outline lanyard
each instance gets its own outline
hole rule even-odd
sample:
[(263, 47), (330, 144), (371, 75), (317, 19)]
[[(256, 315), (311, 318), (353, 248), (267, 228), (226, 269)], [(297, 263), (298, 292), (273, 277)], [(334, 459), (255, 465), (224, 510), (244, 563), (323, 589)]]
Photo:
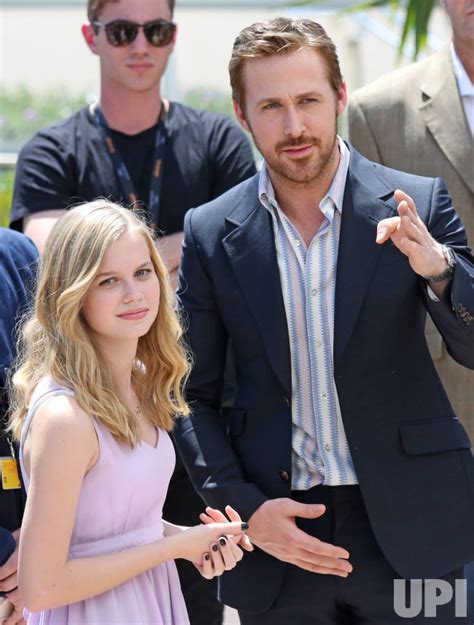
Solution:
[(16, 455), (14, 447), (11, 439), (10, 436), (7, 436), (6, 439), (10, 449), (11, 457), (11, 458), (15, 459), (16, 457)]
[[(153, 220), (153, 226), (157, 227), (159, 220), (160, 199), (162, 186), (162, 179), (161, 172), (166, 138), (165, 127), (163, 119), (164, 105), (162, 101), (158, 121), (154, 145), (154, 163), (151, 176), (148, 206), (148, 210)], [(100, 108), (97, 103), (91, 110), (95, 117), (96, 122), (101, 131), (105, 144), (111, 158), (115, 171), (123, 192), (132, 206), (132, 210), (137, 210), (137, 205), (138, 197), (129, 173), (123, 160), (115, 146), (111, 136), (109, 127)]]

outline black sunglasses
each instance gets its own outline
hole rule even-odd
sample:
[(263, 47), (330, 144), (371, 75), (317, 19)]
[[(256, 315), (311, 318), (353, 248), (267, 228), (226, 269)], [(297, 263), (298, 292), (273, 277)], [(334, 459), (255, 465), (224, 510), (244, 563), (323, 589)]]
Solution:
[(119, 47), (123, 47), (129, 45), (136, 39), (139, 29), (143, 28), (144, 34), (148, 42), (157, 47), (167, 46), (172, 41), (176, 28), (176, 24), (160, 18), (155, 20), (143, 23), (138, 23), (122, 19), (114, 20), (106, 24), (96, 20), (92, 23), (96, 35), (100, 27), (104, 28), (107, 40), (112, 46)]

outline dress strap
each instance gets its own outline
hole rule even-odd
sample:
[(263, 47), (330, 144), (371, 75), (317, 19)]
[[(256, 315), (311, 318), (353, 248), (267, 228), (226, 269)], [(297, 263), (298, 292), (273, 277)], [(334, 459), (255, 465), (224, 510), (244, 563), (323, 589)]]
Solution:
[(25, 469), (23, 459), (23, 448), (31, 423), (33, 417), (39, 407), (48, 399), (54, 396), (63, 395), (74, 397), (74, 393), (72, 390), (65, 387), (58, 387), (54, 388), (50, 388), (40, 393), (36, 396), (36, 388), (32, 398), (33, 400), (28, 410), (21, 432), (19, 453), (21, 469), (23, 475), (27, 475)]

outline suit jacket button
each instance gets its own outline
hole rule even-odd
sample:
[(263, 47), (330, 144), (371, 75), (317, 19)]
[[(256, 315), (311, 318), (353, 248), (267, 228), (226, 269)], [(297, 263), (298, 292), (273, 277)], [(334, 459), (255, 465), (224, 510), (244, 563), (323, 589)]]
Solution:
[(288, 397), (286, 396), (284, 396), (283, 399), (284, 404), (288, 407), (290, 407), (290, 401)]
[(287, 482), (290, 479), (289, 476), (288, 472), (286, 470), (282, 470), (280, 471), (279, 472), (279, 476), (282, 480)]

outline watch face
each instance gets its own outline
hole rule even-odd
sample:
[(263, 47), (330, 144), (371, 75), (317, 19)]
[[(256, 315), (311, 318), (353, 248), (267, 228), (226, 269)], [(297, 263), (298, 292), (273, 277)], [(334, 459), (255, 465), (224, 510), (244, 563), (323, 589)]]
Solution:
[(455, 253), (452, 249), (445, 245), (442, 245), (442, 252), (446, 261), (448, 265), (440, 274), (432, 276), (425, 277), (428, 281), (439, 282), (449, 278), (454, 274), (457, 258)]
[(448, 263), (450, 267), (454, 267), (456, 263), (456, 256), (453, 250), (450, 248), (446, 246), (445, 249), (445, 255)]

